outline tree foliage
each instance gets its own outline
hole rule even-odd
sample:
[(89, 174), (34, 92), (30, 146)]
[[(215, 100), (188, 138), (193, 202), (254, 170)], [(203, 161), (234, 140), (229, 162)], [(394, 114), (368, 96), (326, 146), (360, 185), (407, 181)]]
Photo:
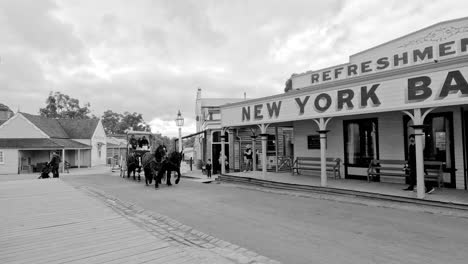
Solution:
[(172, 139), (166, 136), (164, 136), (160, 133), (155, 133), (157, 134), (153, 134), (154, 143), (153, 145), (157, 147), (157, 146), (161, 145), (165, 145), (170, 153), (172, 151), (174, 150), (174, 138), (172, 138)]
[(134, 113), (125, 112), (122, 114), (114, 112), (112, 110), (108, 110), (103, 113), (101, 118), (106, 134), (124, 134), (126, 130), (130, 130), (131, 129), (137, 131), (150, 131), (150, 127), (144, 120), (142, 114), (134, 112)]
[(195, 137), (191, 137), (189, 138), (183, 139), (183, 147), (185, 148), (189, 148), (194, 147)]
[(48, 97), (46, 100), (46, 104), (45, 108), (40, 108), (39, 112), (41, 116), (49, 118), (55, 118), (78, 119), (87, 119), (94, 118), (94, 116), (90, 116), (90, 105), (91, 104), (87, 103), (81, 108), (79, 100), (71, 97), (67, 95), (60, 92), (50, 92)]

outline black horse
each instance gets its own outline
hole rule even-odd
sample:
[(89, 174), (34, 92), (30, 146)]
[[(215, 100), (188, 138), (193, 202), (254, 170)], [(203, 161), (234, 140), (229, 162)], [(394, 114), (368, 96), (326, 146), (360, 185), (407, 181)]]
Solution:
[(158, 172), (158, 177), (157, 175), (158, 180), (160, 180), (165, 172), (167, 173), (166, 180), (166, 184), (171, 187), (171, 173), (172, 171), (177, 172), (177, 177), (175, 181), (176, 184), (178, 184), (180, 180), (181, 173), (180, 172), (180, 167), (182, 159), (183, 156), (181, 152), (173, 152), (169, 154), (167, 159), (162, 162), (162, 166), (161, 168)]
[(147, 186), (151, 184), (154, 178), (155, 184), (155, 188), (158, 188), (158, 184), (159, 184), (161, 180), (159, 172), (161, 169), (163, 162), (166, 157), (167, 149), (164, 145), (160, 145), (155, 151), (154, 155), (149, 152), (145, 153), (142, 157), (142, 163), (145, 176), (145, 182)]
[(133, 179), (136, 180), (135, 174), (138, 173), (138, 181), (142, 180), (141, 179), (140, 175), (141, 171), (141, 156), (135, 153), (131, 153), (127, 159), (127, 178), (129, 178), (132, 172), (133, 174)]

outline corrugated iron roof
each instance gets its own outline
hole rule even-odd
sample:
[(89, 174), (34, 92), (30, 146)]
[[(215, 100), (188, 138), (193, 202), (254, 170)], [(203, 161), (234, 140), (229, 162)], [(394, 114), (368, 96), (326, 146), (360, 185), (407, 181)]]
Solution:
[(48, 118), (36, 115), (33, 115), (25, 113), (21, 113), (21, 114), (50, 137), (52, 138), (77, 139), (91, 139), (98, 124), (100, 120), (96, 119), (58, 119)]
[(100, 120), (96, 119), (56, 119), (63, 128), (70, 138), (77, 139), (88, 139), (92, 138), (93, 135)]
[(50, 137), (53, 138), (70, 138), (63, 128), (58, 122), (57, 119), (52, 119), (30, 114), (24, 113), (20, 113), (37, 127), (40, 129)]
[(85, 144), (69, 139), (46, 138), (34, 139), (28, 139), (20, 138), (14, 139), (8, 138), (10, 139), (0, 139), (0, 148), (19, 149), (91, 149), (91, 147)]

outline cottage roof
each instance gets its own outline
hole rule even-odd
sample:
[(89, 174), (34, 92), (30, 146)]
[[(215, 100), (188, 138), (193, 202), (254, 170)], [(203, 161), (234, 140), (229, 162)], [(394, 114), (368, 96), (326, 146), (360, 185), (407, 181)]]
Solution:
[(100, 120), (96, 119), (56, 119), (63, 128), (70, 138), (77, 139), (88, 139), (92, 138), (93, 135)]
[(20, 138), (16, 139), (12, 138), (5, 139), (1, 138), (0, 141), (0, 148), (25, 149), (25, 148), (32, 149), (30, 148), (39, 149), (90, 149), (92, 148), (88, 145), (69, 139), (47, 138), (34, 139), (34, 138), (28, 139), (30, 138)]
[(25, 113), (21, 113), (21, 114), (50, 137), (54, 138), (71, 139), (69, 138), (78, 139), (91, 139), (98, 124), (100, 120), (96, 119), (54, 119)]
[(20, 113), (37, 127), (40, 129), (50, 137), (53, 138), (70, 138), (63, 128), (56, 119), (53, 119), (35, 115), (33, 115), (25, 113)]

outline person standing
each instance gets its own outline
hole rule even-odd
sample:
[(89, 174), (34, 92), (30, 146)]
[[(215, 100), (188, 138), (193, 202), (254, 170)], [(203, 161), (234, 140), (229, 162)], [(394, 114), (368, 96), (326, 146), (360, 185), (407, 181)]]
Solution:
[(207, 178), (211, 178), (211, 170), (212, 168), (211, 159), (208, 159), (207, 164), (206, 163), (205, 168), (207, 172)]
[[(408, 167), (410, 172), (409, 179), (409, 186), (402, 190), (409, 191), (413, 191), (417, 183), (416, 159), (415, 136), (412, 133), (409, 138), (410, 146), (409, 144), (408, 155)], [(430, 194), (434, 192), (435, 188), (430, 185), (429, 183), (425, 181), (425, 189), (426, 193)]]
[(59, 167), (61, 160), (60, 156), (54, 151), (52, 154), (52, 157), (49, 163), (52, 169), (53, 178), (59, 178)]
[(244, 152), (244, 160), (246, 164), (246, 168), (245, 168), (244, 172), (251, 171), (252, 169), (252, 158), (253, 158), (251, 146), (252, 145), (248, 144)]

